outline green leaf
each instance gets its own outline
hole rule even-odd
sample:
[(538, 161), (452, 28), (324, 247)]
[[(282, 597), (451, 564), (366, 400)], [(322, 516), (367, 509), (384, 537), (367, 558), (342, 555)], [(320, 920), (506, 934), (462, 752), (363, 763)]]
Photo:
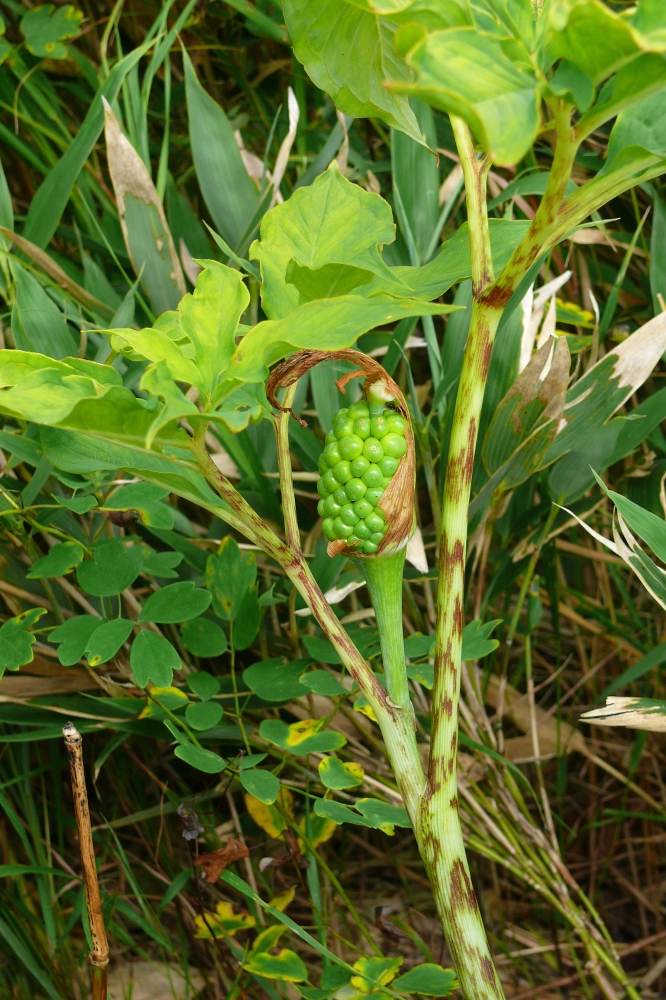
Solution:
[(117, 61), (95, 95), (85, 119), (64, 154), (42, 183), (32, 199), (22, 236), (40, 247), (45, 247), (53, 235), (70, 196), (71, 191), (103, 128), (103, 96), (111, 105), (115, 101), (124, 79), (155, 42), (152, 38), (148, 40)]
[(21, 19), (20, 27), (25, 39), (27, 49), (35, 56), (41, 58), (62, 60), (67, 58), (68, 53), (67, 48), (62, 42), (75, 37), (80, 32), (83, 13), (70, 4), (55, 9), (52, 3), (30, 9)]
[(362, 784), (364, 775), (363, 769), (359, 764), (352, 762), (344, 762), (336, 757), (328, 756), (319, 761), (318, 772), (323, 784), (328, 788), (337, 790), (356, 787)]
[[(262, 304), (269, 319), (281, 319), (296, 309), (301, 302), (300, 289), (306, 288), (305, 302), (315, 297), (315, 289), (330, 293), (332, 283), (337, 282), (336, 295), (346, 294), (359, 284), (366, 284), (377, 274), (397, 292), (406, 292), (404, 284), (391, 274), (378, 249), (396, 239), (390, 206), (384, 199), (350, 182), (340, 172), (335, 160), (331, 164), (311, 185), (297, 189), (288, 200), (270, 210), (262, 221), (259, 240), (250, 247), (250, 258), (260, 262), (262, 277)], [(342, 265), (346, 270), (331, 270), (327, 265)]]
[(26, 351), (35, 351), (56, 359), (62, 359), (76, 352), (76, 343), (64, 315), (32, 274), (23, 268), (13, 257), (11, 263), (12, 272), (16, 283), (16, 296), (12, 310), (12, 329), (15, 333), (14, 340), (17, 348)]
[(236, 650), (244, 650), (251, 646), (257, 636), (261, 622), (261, 610), (256, 585), (246, 592), (241, 602), (237, 618), (233, 623), (230, 635), (230, 640)]
[(82, 515), (86, 513), (97, 506), (97, 499), (93, 496), (77, 496), (69, 498), (54, 495), (53, 498), (57, 503), (78, 514)]
[(133, 544), (128, 545), (121, 539), (108, 539), (96, 544), (93, 554), (93, 559), (80, 563), (77, 568), (77, 581), (85, 593), (95, 597), (109, 597), (120, 593), (127, 588), (135, 581), (141, 570), (142, 558), (141, 547)]
[(502, 619), (492, 620), (482, 624), (478, 619), (467, 624), (463, 630), (462, 643), (462, 660), (467, 661), (476, 660), (488, 655), (499, 646), (499, 641), (488, 638), (496, 627), (501, 624)]
[(347, 693), (347, 689), (343, 687), (332, 673), (324, 670), (315, 670), (300, 675), (300, 682), (303, 687), (316, 694), (328, 697), (336, 697)]
[(138, 511), (142, 523), (149, 526), (169, 530), (173, 527), (174, 520), (173, 511), (169, 506), (161, 502), (168, 494), (168, 490), (149, 483), (136, 483), (122, 486), (106, 500), (102, 509), (112, 511), (123, 511), (134, 510)]
[(619, 113), (610, 134), (607, 155), (603, 168), (596, 177), (608, 181), (613, 173), (628, 172), (630, 176), (650, 167), (666, 155), (666, 112), (662, 92), (659, 91), (646, 97)]
[(71, 666), (78, 662), (83, 656), (87, 645), (95, 629), (101, 626), (103, 620), (93, 615), (78, 615), (69, 619), (62, 625), (53, 630), (49, 636), (50, 641), (58, 643), (58, 659), (63, 666)]
[(347, 743), (345, 737), (340, 733), (327, 730), (320, 732), (317, 727), (322, 723), (316, 720), (307, 720), (289, 725), (277, 719), (263, 720), (260, 726), (260, 736), (273, 744), (298, 756), (303, 756), (313, 752), (321, 752), (325, 753), (339, 749)]
[(148, 546), (142, 546), (143, 559), (142, 568), (142, 572), (154, 577), (161, 579), (175, 579), (179, 575), (173, 570), (183, 561), (183, 554), (179, 552), (168, 551), (166, 552), (157, 552)]
[(404, 132), (417, 141), (423, 141), (417, 120), (406, 99), (385, 89), (385, 80), (400, 81), (408, 79), (408, 68), (395, 54), (393, 43), (396, 26), (358, 4), (332, 2), (328, 0), (284, 0), (283, 11), (296, 56), (315, 85), (329, 94), (339, 109), (355, 118), (377, 117), (394, 128)]
[(651, 47), (648, 37), (640, 38), (629, 20), (597, 0), (585, 0), (574, 3), (558, 1), (550, 4), (538, 24), (539, 45), (541, 49), (540, 60), (544, 67), (550, 66), (557, 58), (563, 58), (577, 67), (597, 84)]
[(318, 816), (330, 819), (339, 824), (347, 822), (357, 825), (364, 826), (381, 830), (389, 836), (393, 835), (395, 826), (410, 828), (411, 824), (405, 810), (374, 799), (361, 799), (354, 804), (358, 812), (343, 804), (329, 799), (316, 799), (314, 803), (314, 813)]
[(440, 109), (465, 119), (475, 136), (494, 162), (504, 166), (516, 163), (527, 153), (535, 138), (540, 124), (538, 84), (525, 50), (519, 58), (510, 58), (500, 40), (492, 34), (471, 27), (460, 27), (427, 35), (409, 50), (406, 61), (416, 74), (416, 81), (391, 84), (393, 91), (417, 97)]
[[(221, 683), (218, 678), (204, 671), (199, 671), (187, 675), (187, 683), (191, 690), (204, 702), (208, 701), (221, 690)], [(183, 631), (186, 627), (187, 626), (183, 626)], [(195, 623), (187, 623), (190, 625)]]
[(303, 635), (302, 640), (306, 648), (312, 659), (320, 663), (340, 665), (341, 661), (339, 655), (329, 641), (320, 637), (307, 635)]
[(256, 558), (254, 552), (242, 552), (232, 535), (226, 535), (223, 539), (217, 554), (209, 557), (206, 566), (206, 587), (211, 591), (213, 611), (226, 622), (236, 619), (239, 614), (243, 598), (255, 581), (257, 576)]
[(355, 807), (362, 815), (368, 825), (381, 830), (389, 835), (393, 835), (395, 826), (411, 828), (411, 823), (405, 809), (391, 805), (376, 799), (364, 798), (356, 801)]
[(174, 749), (175, 756), (187, 763), (196, 769), (208, 774), (218, 774), (226, 768), (226, 761), (215, 752), (199, 747), (191, 743), (187, 742), (178, 744)]
[(183, 581), (165, 586), (150, 596), (145, 603), (138, 620), (144, 622), (167, 623), (178, 623), (198, 617), (207, 609), (211, 601), (211, 595), (207, 590), (195, 588), (193, 581)]
[(223, 716), (223, 708), (219, 703), (207, 701), (190, 704), (186, 710), (186, 719), (187, 723), (192, 729), (204, 731), (212, 728), (220, 722)]
[(267, 951), (256, 953), (252, 952), (249, 959), (243, 964), (243, 968), (254, 975), (276, 980), (290, 982), (301, 982), (308, 978), (307, 968), (300, 957), (290, 949), (280, 949), (277, 955)]
[(47, 555), (35, 561), (27, 574), (27, 579), (34, 579), (63, 576), (67, 574), (82, 561), (84, 554), (82, 547), (77, 542), (65, 542), (54, 545)]
[(439, 965), (431, 963), (424, 963), (415, 967), (406, 973), (394, 980), (392, 984), (393, 988), (402, 992), (419, 994), (427, 996), (446, 997), (455, 989), (460, 988), (453, 970), (445, 970)]
[(385, 986), (392, 982), (405, 959), (401, 957), (393, 959), (381, 956), (362, 957), (354, 963), (353, 968), (359, 974), (352, 976), (351, 985), (363, 993), (374, 992), (366, 977), (370, 978), (373, 982)]
[(9, 619), (0, 628), (0, 678), (6, 670), (15, 671), (25, 664), (32, 662), (34, 656), (32, 648), (36, 638), (26, 630), (42, 616), (47, 613), (46, 609), (36, 608)]
[(240, 272), (212, 260), (202, 260), (198, 263), (204, 268), (199, 275), (194, 293), (185, 296), (178, 309), (181, 329), (193, 345), (196, 365), (202, 379), (205, 394), (212, 393), (220, 373), (225, 372), (235, 352), (235, 339), (238, 323), (250, 300), (249, 293)]
[(136, 624), (132, 620), (116, 619), (101, 623), (91, 634), (86, 644), (85, 651), (90, 666), (96, 666), (109, 660), (115, 655), (128, 638)]
[(350, 295), (307, 303), (282, 319), (265, 321), (254, 327), (242, 338), (226, 375), (231, 387), (244, 382), (262, 382), (267, 375), (269, 367), (286, 356), (299, 349), (341, 350), (352, 346), (360, 335), (380, 326), (414, 315), (439, 315), (453, 311), (455, 306), (431, 303), (409, 298), (401, 298), (379, 292), (370, 296)]
[(265, 701), (274, 702), (285, 702), (306, 695), (308, 690), (299, 680), (303, 668), (301, 662), (283, 664), (280, 657), (257, 662), (243, 671), (243, 680), (249, 689)]
[(272, 804), (277, 800), (280, 790), (280, 783), (278, 778), (271, 772), (266, 770), (250, 769), (242, 769), (240, 772), (240, 781), (244, 789), (260, 801), (268, 805)]
[(132, 645), (130, 656), (130, 664), (137, 686), (144, 688), (151, 682), (159, 687), (167, 687), (171, 685), (174, 670), (178, 670), (182, 667), (180, 657), (177, 651), (169, 641), (162, 636), (150, 631), (146, 630), (140, 632), (136, 637)]
[(655, 195), (650, 246), (650, 258), (649, 273), (654, 313), (658, 314), (661, 310), (658, 295), (662, 295), (662, 300), (666, 302), (666, 202), (659, 195)]
[[(206, 658), (219, 656), (227, 650), (227, 639), (222, 629), (214, 622), (205, 618), (195, 618), (182, 625), (180, 632), (183, 644), (187, 650), (197, 656)], [(212, 676), (205, 674), (201, 676)]]
[(432, 151), (438, 145), (432, 108), (418, 101), (412, 101), (412, 107), (428, 143), (429, 149), (399, 131), (394, 132), (391, 145), (391, 155), (393, 184), (397, 189), (419, 260), (426, 261), (433, 237), (437, 236), (434, 231), (440, 214), (439, 203), (439, 172), (437, 160)]
[(258, 193), (245, 168), (230, 124), (222, 108), (208, 95), (199, 82), (188, 54), (183, 50), (190, 143), (199, 186), (216, 228), (233, 248), (239, 248), (242, 238), (255, 214), (259, 201)]
[(611, 682), (595, 700), (595, 704), (605, 700), (609, 696), (639, 679), (659, 666), (666, 662), (666, 643), (660, 643), (637, 662), (630, 666)]
[(606, 493), (613, 502), (630, 528), (649, 546), (662, 562), (666, 562), (666, 522), (661, 518), (618, 493), (607, 489), (597, 475), (595, 477)]

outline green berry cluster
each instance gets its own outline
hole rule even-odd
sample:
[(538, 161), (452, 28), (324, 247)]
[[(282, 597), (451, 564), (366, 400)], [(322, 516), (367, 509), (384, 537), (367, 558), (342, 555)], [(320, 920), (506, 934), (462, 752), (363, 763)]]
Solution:
[(319, 460), (320, 477), (316, 487), (321, 497), (317, 510), (323, 519), (322, 532), (329, 541), (344, 539), (348, 545), (367, 555), (376, 554), (387, 528), (384, 513), (377, 505), (407, 450), (405, 418), (380, 400), (371, 397), (370, 402), (360, 401), (339, 410), (334, 419), (333, 430), (326, 437), (324, 450)]

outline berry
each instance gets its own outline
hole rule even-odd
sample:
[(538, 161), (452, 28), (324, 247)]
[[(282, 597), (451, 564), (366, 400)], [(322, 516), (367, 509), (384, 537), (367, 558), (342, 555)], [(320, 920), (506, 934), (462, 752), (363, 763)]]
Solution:
[(369, 488), (373, 488), (380, 487), (382, 483), (383, 477), (382, 473), (378, 466), (373, 464), (369, 466), (367, 472), (361, 477), (364, 484)]
[(341, 458), (348, 461), (352, 461), (360, 456), (363, 451), (363, 443), (356, 434), (352, 434), (341, 439), (338, 447)]
[(387, 529), (385, 514), (378, 505), (407, 451), (406, 419), (379, 399), (371, 397), (370, 403), (360, 400), (338, 411), (334, 418), (332, 431), (326, 435), (324, 449), (318, 463), (321, 476), (316, 489), (321, 498), (318, 507), (324, 537), (330, 541), (344, 540), (348, 547), (368, 556), (377, 555)]
[(407, 443), (404, 437), (396, 433), (388, 433), (382, 440), (381, 446), (385, 455), (395, 458), (400, 458), (407, 452)]
[(376, 438), (370, 437), (364, 442), (363, 449), (363, 454), (371, 463), (377, 463), (383, 457), (384, 453), (382, 446)]

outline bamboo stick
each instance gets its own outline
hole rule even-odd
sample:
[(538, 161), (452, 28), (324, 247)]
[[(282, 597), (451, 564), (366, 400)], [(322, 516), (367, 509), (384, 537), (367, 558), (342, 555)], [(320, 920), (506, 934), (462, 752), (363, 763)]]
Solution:
[(92, 836), (84, 769), (82, 755), (82, 737), (74, 725), (69, 721), (62, 729), (68, 756), (83, 872), (86, 902), (92, 945), (90, 960), (92, 967), (92, 1000), (107, 1000), (107, 968), (109, 959), (107, 938), (104, 923)]

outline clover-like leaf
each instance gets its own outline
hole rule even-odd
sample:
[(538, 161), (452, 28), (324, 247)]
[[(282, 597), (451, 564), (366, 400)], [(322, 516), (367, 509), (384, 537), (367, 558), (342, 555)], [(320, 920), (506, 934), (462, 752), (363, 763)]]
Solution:
[(198, 671), (187, 675), (187, 683), (190, 688), (203, 702), (207, 702), (217, 694), (218, 694), (221, 688), (221, 683), (219, 679), (211, 674), (204, 671)]
[(353, 762), (343, 762), (338, 757), (328, 756), (322, 759), (318, 766), (319, 776), (326, 787), (332, 789), (344, 789), (358, 786), (362, 784), (364, 776), (364, 770), (360, 764)]
[(145, 603), (139, 617), (139, 621), (160, 623), (179, 623), (199, 617), (208, 607), (211, 601), (211, 595), (207, 590), (196, 588), (192, 581), (181, 581), (164, 587), (152, 594)]
[(305, 720), (288, 725), (280, 720), (269, 719), (263, 721), (260, 726), (260, 736), (272, 743), (299, 756), (314, 752), (328, 752), (339, 749), (347, 743), (345, 737), (340, 733), (329, 730), (319, 731), (321, 720)]
[(43, 608), (33, 608), (28, 611), (7, 620), (0, 628), (0, 678), (6, 670), (14, 671), (26, 664), (32, 662), (34, 656), (32, 648), (36, 638), (27, 629), (48, 611)]
[(140, 573), (142, 562), (142, 552), (139, 546), (128, 544), (123, 539), (109, 539), (98, 543), (95, 547), (92, 560), (86, 560), (77, 566), (77, 581), (85, 593), (95, 597), (109, 597), (120, 593), (131, 585)]
[(80, 563), (84, 556), (84, 551), (78, 543), (68, 541), (54, 545), (47, 555), (35, 561), (27, 574), (27, 579), (53, 578), (66, 575)]
[(221, 720), (223, 716), (223, 708), (219, 703), (210, 701), (190, 704), (186, 711), (186, 721), (191, 728), (196, 730), (203, 731), (210, 729), (217, 725)]
[(246, 791), (261, 802), (267, 805), (271, 805), (277, 800), (280, 790), (280, 783), (278, 778), (271, 772), (267, 770), (255, 769), (242, 769), (240, 773), (240, 780), (243, 787)]
[(133, 642), (130, 655), (130, 663), (135, 680), (138, 686), (144, 688), (151, 682), (160, 687), (170, 687), (173, 675), (173, 671), (181, 668), (181, 661), (178, 652), (168, 640), (152, 631), (145, 630), (140, 632)]
[(392, 984), (393, 988), (401, 992), (420, 994), (425, 996), (446, 997), (459, 986), (454, 972), (449, 969), (444, 969), (439, 965), (432, 963), (422, 963), (395, 979)]
[(67, 49), (63, 42), (79, 34), (83, 13), (70, 4), (56, 8), (52, 3), (33, 8), (23, 15), (20, 25), (28, 50), (37, 57), (61, 60), (67, 58)]
[(133, 621), (121, 618), (103, 622), (91, 634), (86, 644), (85, 651), (89, 664), (95, 666), (108, 661), (115, 655), (128, 638), (135, 626)]

